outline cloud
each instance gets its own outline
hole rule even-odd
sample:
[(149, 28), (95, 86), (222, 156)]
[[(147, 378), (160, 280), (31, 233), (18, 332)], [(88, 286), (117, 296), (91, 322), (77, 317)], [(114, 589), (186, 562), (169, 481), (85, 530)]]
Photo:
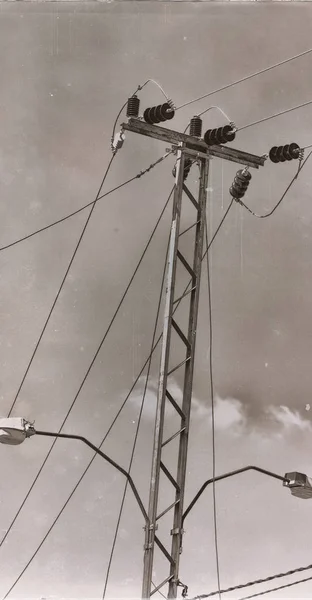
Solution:
[(268, 416), (272, 420), (276, 423), (282, 426), (283, 429), (287, 431), (298, 429), (302, 431), (311, 430), (311, 422), (303, 418), (297, 410), (292, 410), (288, 407), (282, 405), (278, 407), (274, 406), (269, 406), (265, 411)]
[[(240, 432), (246, 428), (247, 424), (247, 417), (245, 413), (243, 403), (236, 399), (231, 397), (223, 399), (216, 395), (215, 402), (215, 424), (216, 430), (222, 431), (229, 430), (234, 433)], [(158, 385), (156, 380), (151, 380), (148, 385), (143, 414), (146, 419), (150, 420), (155, 418), (157, 391)], [(198, 420), (203, 419), (207, 419), (211, 422), (212, 415), (210, 403), (199, 399), (193, 396), (192, 401), (192, 418)], [(138, 383), (137, 390), (131, 397), (131, 403), (138, 409), (141, 404), (145, 383), (145, 379), (141, 378)], [(182, 398), (182, 391), (176, 381), (171, 380), (168, 388), (173, 397), (180, 406)], [(168, 400), (167, 405), (167, 416), (171, 417), (176, 412)]]
[(246, 427), (247, 423), (247, 419), (242, 402), (233, 398), (227, 398), (223, 399), (217, 396), (215, 402), (215, 426), (217, 430), (228, 430), (230, 429), (234, 432), (242, 432)]
[[(245, 435), (256, 435), (264, 439), (276, 436), (280, 437), (287, 434), (311, 431), (312, 425), (310, 421), (301, 416), (299, 412), (284, 405), (278, 406), (271, 405), (263, 408), (256, 422), (248, 416), (247, 409), (242, 401), (233, 397), (222, 398), (216, 394), (214, 404), (215, 426), (216, 432), (238, 436)], [(193, 396), (192, 401), (192, 419), (198, 422), (203, 421), (207, 426), (207, 421), (211, 425), (212, 416), (211, 403), (208, 398), (204, 400)], [(158, 383), (156, 379), (149, 381), (144, 407), (143, 418), (149, 421), (153, 421), (155, 417)], [(139, 380), (137, 388), (131, 399), (131, 404), (137, 411), (141, 404), (146, 379), (143, 377)], [(182, 391), (177, 382), (171, 378), (168, 388), (174, 399), (180, 406), (182, 399)], [(176, 412), (168, 400), (166, 408), (168, 418), (172, 417)]]

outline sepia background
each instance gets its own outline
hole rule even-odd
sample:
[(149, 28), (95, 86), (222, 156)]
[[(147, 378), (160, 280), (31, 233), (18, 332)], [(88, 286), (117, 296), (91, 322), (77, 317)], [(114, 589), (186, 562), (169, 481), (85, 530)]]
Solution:
[[(0, 244), (1, 248), (93, 201), (111, 155), (110, 138), (115, 117), (128, 96), (149, 78), (157, 79), (177, 106), (308, 49), (311, 45), (312, 8), (306, 3), (164, 3), (139, 1), (110, 3), (0, 3), (0, 183), (1, 195)], [(311, 372), (312, 332), (312, 235), (311, 169), (309, 161), (276, 212), (269, 219), (258, 219), (234, 203), (210, 252), (213, 326), (213, 370), (216, 399), (216, 474), (253, 464), (278, 473), (295, 470), (312, 475)], [(58, 430), (72, 402), (171, 189), (174, 160), (171, 156), (144, 176), (98, 203), (12, 413), (34, 421), (37, 429)], [(223, 588), (311, 563), (312, 541), (310, 531), (312, 504), (295, 498), (277, 482), (252, 471), (216, 484), (221, 584)], [(123, 477), (97, 457), (49, 535), (10, 594), (9, 598), (101, 598), (124, 485)], [(87, 217), (87, 211), (0, 253), (0, 404), (2, 416), (7, 416)], [(119, 314), (64, 427), (64, 432), (81, 434), (99, 445), (149, 353), (172, 211), (168, 208)], [(58, 441), (14, 526), (0, 548), (0, 593), (4, 596), (30, 560), (93, 455), (76, 441)], [(169, 127), (182, 131), (193, 115), (213, 105), (221, 107), (239, 127), (311, 100), (311, 55), (307, 55), (178, 111)], [(187, 490), (187, 503), (212, 471), (207, 282), (204, 271), (200, 307)], [(209, 487), (187, 521), (180, 577), (189, 587), (189, 597), (217, 589), (214, 543), (212, 495)], [(16, 448), (0, 446), (0, 530), (4, 536), (51, 446), (51, 440), (35, 437)], [(129, 491), (120, 525), (106, 597), (134, 597), (140, 595), (144, 536), (142, 518)], [(233, 147), (261, 155), (275, 145), (297, 142), (301, 147), (312, 144), (312, 106), (306, 107), (238, 132)], [(146, 168), (166, 151), (163, 143), (128, 133), (122, 149), (118, 153), (105, 184), (104, 193)], [(260, 215), (272, 209), (296, 172), (297, 162), (275, 165), (269, 161), (253, 174), (245, 202)], [(153, 365), (132, 473), (143, 499), (147, 502), (159, 353)], [(102, 448), (127, 469), (144, 385), (142, 377)], [(211, 162), (208, 199), (209, 234), (215, 231), (230, 202), (228, 190), (239, 166), (216, 159)], [(275, 598), (312, 598), (312, 581), (274, 594)], [(140, 94), (141, 109), (162, 102), (160, 91), (150, 83)], [(204, 116), (204, 130), (224, 125), (224, 117), (214, 108)], [(165, 576), (161, 560), (153, 573), (158, 584)], [(178, 376), (173, 383), (180, 394)]]

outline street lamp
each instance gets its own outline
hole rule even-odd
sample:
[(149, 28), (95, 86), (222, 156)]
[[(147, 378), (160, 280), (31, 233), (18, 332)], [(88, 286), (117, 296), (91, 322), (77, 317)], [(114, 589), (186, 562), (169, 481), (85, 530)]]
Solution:
[(312, 480), (305, 475), (297, 472), (286, 473), (284, 477), (280, 475), (261, 468), (256, 466), (248, 466), (235, 470), (208, 480), (203, 484), (183, 514), (183, 524), (186, 517), (194, 506), (206, 488), (210, 484), (233, 476), (250, 470), (253, 470), (283, 482), (283, 486), (289, 488), (292, 495), (302, 499), (308, 499), (312, 497)]
[[(33, 424), (23, 418), (11, 417), (9, 418), (0, 418), (0, 443), (11, 445), (19, 445), (26, 439), (36, 434), (41, 436), (59, 438), (78, 440), (84, 443), (125, 476), (133, 492), (145, 521), (145, 527), (150, 527), (150, 522), (148, 516), (136, 487), (129, 473), (87, 439), (82, 436), (72, 434), (56, 433), (36, 430)], [(304, 474), (297, 472), (292, 472), (286, 473), (284, 477), (256, 466), (247, 466), (207, 480), (201, 487), (184, 512), (182, 518), (182, 527), (185, 519), (196, 503), (206, 488), (210, 484), (250, 470), (253, 470), (283, 482), (283, 486), (289, 488), (292, 495), (304, 499), (312, 498), (312, 480)], [(151, 593), (155, 593), (161, 586), (159, 586)]]
[(125, 476), (133, 492), (145, 520), (147, 526), (149, 522), (148, 516), (136, 487), (129, 473), (86, 438), (85, 437), (73, 434), (67, 434), (36, 430), (33, 425), (33, 423), (27, 422), (24, 418), (14, 417), (8, 418), (0, 418), (0, 443), (11, 445), (20, 445), (25, 439), (35, 435), (57, 438), (72, 439), (81, 441), (88, 446), (110, 464)]
[[(10, 445), (19, 445), (26, 439), (36, 434), (41, 436), (57, 438), (72, 439), (81, 441), (88, 446), (110, 464), (125, 476), (133, 492), (147, 525), (148, 521), (148, 516), (136, 487), (129, 473), (86, 438), (75, 434), (68, 434), (36, 430), (31, 422), (19, 417), (11, 417), (9, 418), (0, 418), (0, 443)], [(286, 473), (284, 477), (280, 475), (261, 468), (256, 466), (247, 466), (207, 480), (201, 487), (183, 514), (183, 522), (206, 488), (210, 484), (239, 474), (251, 470), (253, 470), (283, 482), (283, 487), (288, 487), (293, 495), (302, 499), (307, 499), (312, 498), (312, 479), (306, 475), (298, 472), (292, 472)]]

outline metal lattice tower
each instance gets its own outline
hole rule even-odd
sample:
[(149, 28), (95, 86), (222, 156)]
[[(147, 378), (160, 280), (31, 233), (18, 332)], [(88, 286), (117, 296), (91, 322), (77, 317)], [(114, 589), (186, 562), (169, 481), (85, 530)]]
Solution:
[[(167, 579), (160, 584), (161, 587), (169, 581), (169, 597), (176, 597), (178, 578), (179, 559), (183, 533), (182, 526), (183, 503), (192, 390), (196, 334), (200, 285), (201, 267), (205, 226), (206, 197), (208, 181), (208, 160), (200, 159), (200, 171), (198, 199), (195, 199), (183, 182), (186, 151), (182, 148), (178, 153), (177, 169), (168, 259), (167, 283), (161, 360), (156, 415), (149, 507), (149, 516), (150, 524), (145, 537), (144, 574), (142, 596), (147, 599), (153, 592), (151, 585), (155, 542), (170, 564), (170, 573)], [(194, 206), (196, 228), (193, 249), (193, 261), (190, 265), (179, 249), (181, 208), (184, 201), (191, 201)], [(185, 293), (189, 302), (187, 331), (183, 332), (173, 315), (176, 302), (181, 298), (175, 298), (177, 267), (179, 260), (191, 277), (191, 291)], [(172, 546), (170, 554), (154, 531), (158, 522), (169, 510), (173, 510)], [(158, 514), (158, 502), (161, 471), (165, 475), (175, 490), (175, 502)], [(169, 391), (167, 385), (169, 376), (178, 369), (184, 369), (183, 394), (182, 402), (180, 405)], [(163, 458), (164, 447), (171, 443), (175, 437), (179, 437), (177, 473), (170, 473)], [(166, 402), (170, 403), (179, 421), (179, 427), (176, 433), (167, 440), (163, 439)], [(185, 347), (185, 357), (183, 362), (169, 370), (170, 360), (172, 352), (172, 330), (175, 330)]]
[[(142, 594), (143, 600), (149, 598), (168, 583), (169, 585), (168, 598), (176, 598), (179, 582), (179, 566), (183, 535), (183, 511), (193, 379), (202, 258), (206, 219), (206, 198), (207, 194), (209, 161), (213, 156), (256, 168), (264, 164), (265, 158), (222, 146), (212, 146), (208, 148), (204, 141), (192, 136), (161, 127), (145, 123), (135, 118), (130, 118), (128, 123), (121, 124), (123, 129), (174, 144), (173, 148), (177, 153), (176, 177), (167, 269), (167, 280), (160, 369), (154, 435), (154, 440), (148, 513), (145, 529), (144, 564)], [(190, 201), (194, 208), (194, 234), (192, 265), (180, 251), (180, 223), (182, 204)], [(196, 199), (184, 183), (184, 171), (186, 159), (196, 160), (199, 164), (200, 170), (199, 182)], [(168, 562), (168, 576), (154, 587), (152, 581), (155, 545)], [(171, 534), (172, 538), (170, 551), (157, 534), (158, 523), (171, 511), (173, 512)], [(183, 370), (182, 402), (178, 402), (168, 388), (168, 379), (176, 370)], [(179, 262), (191, 277), (191, 287), (181, 297), (177, 297), (177, 266)], [(174, 493), (174, 502), (160, 512), (159, 501), (163, 478), (167, 479), (171, 485)], [(184, 332), (174, 316), (176, 304), (188, 296), (188, 324)], [(167, 439), (163, 439), (166, 422), (166, 406), (171, 405), (178, 424), (176, 432)], [(174, 345), (172, 338), (173, 331), (177, 334), (184, 347), (184, 360), (172, 368), (170, 359), (173, 355)], [(174, 472), (171, 472), (166, 464), (164, 449), (178, 438), (178, 449)]]

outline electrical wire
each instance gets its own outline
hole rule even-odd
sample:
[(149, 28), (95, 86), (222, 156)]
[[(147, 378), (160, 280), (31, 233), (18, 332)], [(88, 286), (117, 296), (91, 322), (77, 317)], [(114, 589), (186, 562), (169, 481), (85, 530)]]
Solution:
[[(87, 228), (96, 205), (95, 202), (92, 206), (72, 255), (56, 295), (53, 302), (47, 318), (42, 329), (32, 354), (27, 366), (16, 394), (12, 404), (8, 413), (8, 417), (10, 417), (29, 371), (49, 322), (68, 275), (81, 243)], [(97, 199), (101, 191), (116, 154), (113, 154), (109, 162), (96, 197)]]
[(296, 179), (297, 179), (299, 174), (310, 157), (312, 153), (312, 150), (301, 164), (300, 163), (296, 173), (287, 187), (280, 199), (270, 212), (267, 213), (263, 215), (260, 215), (251, 210), (241, 199), (237, 200), (236, 198), (236, 201), (255, 217), (263, 219), (264, 218), (270, 217), (276, 210), (280, 205), (284, 198)]
[[(234, 198), (233, 197), (229, 204), (214, 234), (208, 246), (208, 250), (209, 250), (211, 246), (219, 232), (234, 202)], [(205, 252), (203, 255), (202, 259), (203, 261), (206, 256), (208, 251), (207, 252), (207, 248)]]
[[(217, 109), (225, 118), (231, 125), (233, 122), (233, 121), (229, 119), (229, 118), (225, 112), (218, 106), (213, 105), (215, 106), (210, 106), (196, 116), (200, 117), (207, 112), (212, 109)], [(190, 120), (183, 132), (185, 134), (190, 126)]]
[(259, 75), (269, 71), (273, 69), (288, 63), (292, 61), (308, 54), (312, 52), (312, 49), (309, 49), (296, 55), (290, 58), (284, 60), (251, 74), (244, 77), (231, 83), (214, 90), (197, 98), (191, 100), (177, 107), (176, 111), (217, 93), (230, 88), (238, 84), (253, 78)]
[(253, 122), (242, 127), (237, 128), (237, 131), (241, 131), (258, 124), (288, 113), (298, 109), (309, 105), (312, 104), (312, 100), (306, 102), (286, 110), (281, 111), (272, 115)]
[(95, 200), (88, 203), (80, 208), (57, 220), (19, 239), (4, 246), (0, 247), (0, 252), (20, 243), (50, 228), (58, 224), (59, 224), (83, 211), (88, 207), (92, 206), (100, 200), (114, 192), (130, 183), (136, 179), (138, 179), (147, 173), (153, 168), (159, 164), (169, 156), (174, 151), (169, 151), (145, 169), (136, 174), (136, 175), (101, 195)]
[(241, 598), (238, 600), (248, 600), (252, 598), (268, 594), (274, 592), (297, 585), (301, 583), (307, 582), (312, 580), (312, 576), (304, 579), (281, 586), (264, 591)]
[[(141, 264), (158, 226), (171, 198), (174, 189), (173, 187), (156, 223), (131, 278), (111, 320), (82, 381), (76, 394), (58, 431), (59, 434), (66, 422), (73, 407), (92, 368), (106, 338), (112, 326), (129, 289)], [(56, 517), (41, 543), (33, 554), (20, 574), (3, 599), (4, 600), (13, 589), (35, 557), (44, 542), (62, 513), (80, 482), (91, 465), (97, 453), (95, 453), (71, 494)], [(1, 547), (12, 528), (15, 522), (30, 494), (44, 467), (58, 439), (55, 438), (32, 484), (25, 497), (12, 522), (1, 541), (0, 546)], [(101, 448), (106, 438), (117, 419), (117, 416), (99, 446)]]
[(200, 112), (198, 116), (200, 117), (204, 114), (211, 110), (212, 109), (217, 109), (225, 118), (230, 124), (232, 121), (224, 111), (218, 106), (211, 106), (204, 110), (205, 111)]
[(170, 99), (168, 95), (167, 95), (161, 86), (156, 80), (152, 79), (148, 79), (142, 86), (139, 86), (138, 91), (144, 88), (148, 83), (152, 83), (156, 85), (160, 90), (168, 102)]
[[(155, 342), (160, 310), (163, 292), (165, 277), (170, 238), (169, 238), (166, 251), (165, 260), (157, 308), (155, 321), (152, 338), (151, 348), (149, 358), (147, 371), (140, 410), (134, 439), (133, 446), (128, 469), (128, 474), (130, 474), (133, 462), (137, 441), (144, 406), (147, 392), (151, 367), (153, 353), (153, 349)], [(111, 551), (107, 571), (102, 598), (104, 599), (106, 595), (107, 587), (114, 553), (121, 519), (128, 487), (128, 479), (126, 481), (118, 517)]]
[[(143, 85), (139, 84), (136, 89), (131, 96), (132, 98), (139, 91), (141, 91), (148, 83), (152, 83), (156, 85), (160, 90), (165, 97), (167, 101), (170, 101), (169, 98), (162, 88), (158, 82), (153, 79), (147, 79)], [(113, 145), (117, 123), (120, 116), (126, 106), (128, 102), (128, 98), (125, 103), (122, 106), (119, 112), (118, 113), (113, 126), (111, 137), (111, 148), (113, 152), (115, 151)]]
[(209, 255), (208, 248), (209, 250), (207, 218), (205, 213), (205, 225), (206, 247), (207, 280), (208, 296), (209, 331), (209, 363), (210, 383), (211, 405), (212, 435), (212, 452), (213, 474), (213, 507), (214, 529), (215, 555), (216, 559), (217, 581), (219, 593), (219, 600), (221, 600), (220, 567), (219, 561), (218, 540), (217, 512), (216, 499), (215, 476), (216, 478), (216, 456), (215, 433), (215, 415), (214, 392), (213, 369), (213, 334), (212, 313), (211, 290)]
[[(84, 477), (88, 471), (97, 455), (98, 454), (94, 453), (68, 498), (61, 508), (43, 539), (16, 580), (2, 600), (4, 600), (14, 588), (37, 554), (60, 517), (64, 511)], [(162, 334), (160, 334), (150, 354), (147, 358), (118, 411), (113, 420), (108, 430), (100, 443), (99, 448), (102, 447), (114, 426), (127, 402), (139, 380), (152, 355), (155, 351), (162, 337)], [(26, 496), (19, 510), (0, 544), (0, 548), (21, 511), (39, 476), (47, 459), (46, 458), (36, 478)], [(233, 202), (231, 202), (216, 231), (209, 244), (209, 250), (218, 233), (231, 207)], [(97, 350), (96, 355), (87, 371), (89, 372), (98, 353), (101, 346)], [(177, 302), (174, 312), (175, 313), (179, 306), (183, 298)], [(184, 293), (185, 293), (190, 286), (192, 279), (186, 287)], [(102, 346), (104, 338), (101, 343)]]
[[(247, 582), (248, 583), (240, 584), (221, 590), (222, 594), (238, 590), (271, 581), (275, 579), (286, 577), (297, 573), (312, 569), (312, 563), (306, 566), (293, 569), (286, 572), (283, 572), (276, 574), (263, 578)], [(220, 591), (216, 591), (206, 594), (202, 594), (194, 597), (189, 600), (201, 600), (217, 595)]]

